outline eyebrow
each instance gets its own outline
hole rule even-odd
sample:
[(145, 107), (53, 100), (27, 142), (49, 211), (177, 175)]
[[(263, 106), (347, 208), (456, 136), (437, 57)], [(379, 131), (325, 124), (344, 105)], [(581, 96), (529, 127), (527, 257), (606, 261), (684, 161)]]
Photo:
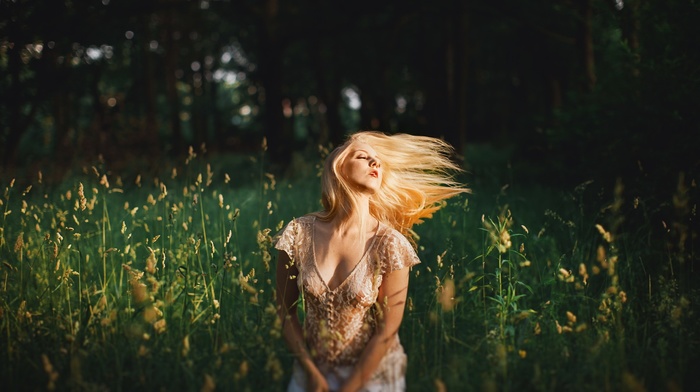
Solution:
[(369, 152), (369, 151), (362, 149), (356, 149), (358, 150), (354, 150), (352, 154), (355, 156), (355, 155), (360, 154), (364, 154), (373, 159), (379, 161), (379, 158), (377, 154), (375, 153), (374, 155)]

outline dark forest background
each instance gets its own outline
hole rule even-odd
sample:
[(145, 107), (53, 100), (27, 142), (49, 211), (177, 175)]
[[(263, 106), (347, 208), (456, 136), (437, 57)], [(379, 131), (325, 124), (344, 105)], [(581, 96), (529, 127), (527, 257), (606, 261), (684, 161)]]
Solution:
[(700, 90), (699, 5), (698, 1), (603, 0), (505, 1), (355, 1), (351, 2), (254, 0), (66, 0), (56, 1), (0, 0), (0, 138), (3, 170), (9, 173), (50, 163), (53, 171), (100, 157), (116, 168), (134, 163), (156, 167), (165, 159), (182, 156), (190, 146), (225, 153), (258, 151), (265, 136), (271, 160), (285, 168), (295, 151), (316, 151), (317, 146), (340, 142), (349, 131), (369, 129), (444, 137), (462, 152), (475, 145), (489, 145), (507, 153), (513, 167), (528, 167), (542, 179), (575, 182), (596, 174), (618, 176), (641, 169), (660, 178), (698, 169), (698, 94)]
[(700, 390), (693, 370), (700, 368), (697, 208), (700, 167), (700, 0), (431, 0), (320, 1), (316, 0), (0, 0), (0, 260), (0, 353), (0, 383), (8, 390), (214, 390), (277, 390), (288, 379), (292, 357), (281, 342), (270, 269), (272, 236), (287, 220), (318, 208), (320, 158), (353, 131), (368, 129), (443, 137), (454, 145), (471, 194), (448, 203), (440, 213), (416, 229), (422, 266), (414, 272), (401, 339), (409, 353), (408, 378), (411, 390)]

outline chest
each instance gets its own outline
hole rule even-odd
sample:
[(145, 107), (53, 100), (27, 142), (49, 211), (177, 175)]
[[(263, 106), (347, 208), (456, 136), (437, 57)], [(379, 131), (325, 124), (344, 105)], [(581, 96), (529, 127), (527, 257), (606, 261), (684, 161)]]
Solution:
[(331, 290), (341, 285), (365, 260), (368, 249), (371, 245), (371, 239), (366, 239), (363, 244), (359, 241), (346, 241), (336, 238), (317, 238), (321, 236), (316, 236), (317, 241), (314, 240), (312, 252), (314, 265), (320, 277)]
[[(298, 283), (308, 300), (315, 302), (336, 302), (335, 306), (353, 306), (368, 307), (373, 305), (376, 300), (382, 280), (380, 272), (376, 238), (372, 237), (367, 239), (363, 246), (344, 243), (340, 241), (325, 241), (324, 245), (318, 246), (319, 242), (309, 241), (305, 243), (305, 248), (302, 253), (306, 256), (299, 267), (299, 278)], [(313, 233), (309, 233), (311, 238), (313, 238)]]

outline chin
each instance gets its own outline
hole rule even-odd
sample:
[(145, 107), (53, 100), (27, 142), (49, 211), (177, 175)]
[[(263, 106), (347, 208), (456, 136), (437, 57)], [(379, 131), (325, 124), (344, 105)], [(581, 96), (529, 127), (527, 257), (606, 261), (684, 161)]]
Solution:
[(379, 192), (379, 187), (375, 188), (369, 188), (369, 186), (366, 190), (366, 193), (370, 194), (368, 195), (373, 195)]

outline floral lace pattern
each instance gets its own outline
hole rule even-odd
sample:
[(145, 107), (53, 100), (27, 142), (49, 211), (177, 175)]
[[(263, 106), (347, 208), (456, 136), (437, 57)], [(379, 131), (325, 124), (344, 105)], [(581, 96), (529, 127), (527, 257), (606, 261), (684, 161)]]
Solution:
[[(326, 370), (353, 365), (372, 336), (378, 323), (378, 316), (375, 305), (384, 274), (420, 263), (415, 251), (408, 240), (397, 231), (384, 224), (380, 225), (366, 253), (343, 282), (333, 289), (329, 288), (318, 272), (314, 254), (313, 226), (316, 218), (310, 214), (290, 222), (274, 239), (275, 248), (286, 252), (299, 271), (297, 282), (305, 308), (304, 330), (307, 346), (318, 367)], [(390, 383), (405, 375), (406, 358), (397, 335), (395, 341), (372, 378), (373, 380), (380, 379)]]

